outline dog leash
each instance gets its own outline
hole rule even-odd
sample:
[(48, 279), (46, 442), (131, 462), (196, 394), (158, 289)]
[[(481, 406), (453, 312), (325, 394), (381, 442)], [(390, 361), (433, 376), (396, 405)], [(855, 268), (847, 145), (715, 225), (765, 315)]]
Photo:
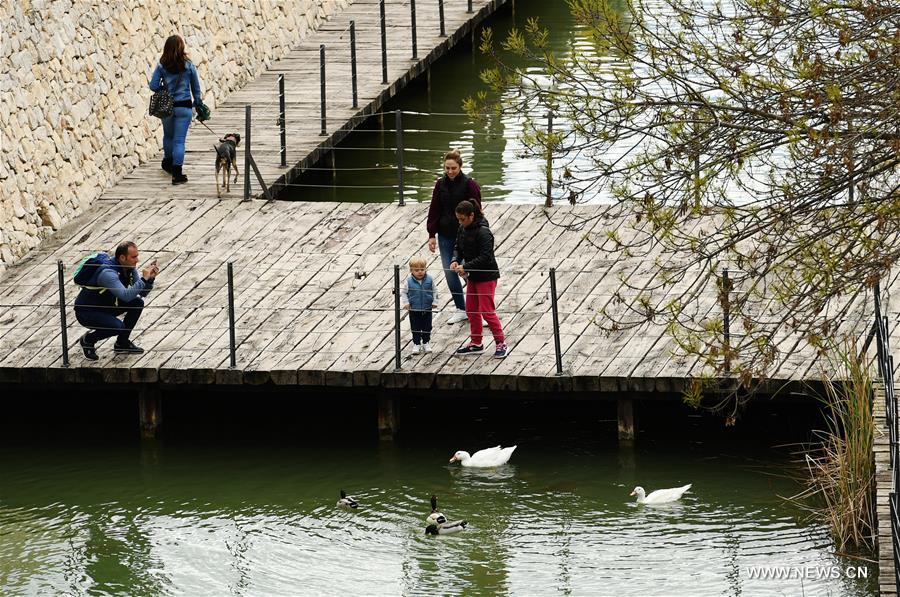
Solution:
[(223, 137), (211, 129), (208, 125), (205, 124), (205, 122), (198, 120), (200, 119), (195, 119), (196, 121), (206, 128), (209, 132), (213, 133), (216, 137), (221, 139)]
[[(218, 138), (222, 138), (223, 137), (214, 131), (207, 125), (202, 121), (196, 118), (192, 118), (194, 120), (202, 125), (210, 132)], [(148, 83), (148, 87), (149, 87), (150, 81), (149, 77), (147, 75), (145, 71), (145, 79), (146, 79)]]
[[(224, 138), (214, 131), (207, 125), (206, 126), (205, 122), (198, 120), (200, 119), (195, 119), (196, 121), (202, 125), (210, 132), (221, 140)], [(215, 151), (219, 151), (215, 143), (212, 146)]]
[[(216, 136), (217, 139), (221, 139), (223, 137), (220, 137), (218, 133), (207, 126), (206, 127), (206, 123), (201, 120), (197, 120), (197, 123), (198, 122), (204, 126), (204, 128)], [(218, 150), (215, 143), (213, 143), (213, 149)]]

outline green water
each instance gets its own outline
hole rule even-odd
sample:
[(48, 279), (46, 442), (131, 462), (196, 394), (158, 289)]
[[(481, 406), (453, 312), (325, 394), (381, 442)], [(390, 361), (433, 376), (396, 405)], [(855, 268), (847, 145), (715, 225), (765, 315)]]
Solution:
[[(284, 410), (272, 397), (223, 407), (227, 430), (198, 412), (166, 411), (172, 433), (143, 446), (120, 420), (88, 430), (64, 426), (38, 436), (18, 428), (19, 438), (0, 441), (0, 594), (5, 595), (640, 595), (875, 595), (876, 567), (868, 564), (869, 581), (848, 578), (846, 568), (865, 563), (836, 556), (823, 525), (803, 523), (803, 514), (778, 496), (795, 493), (798, 486), (785, 478), (790, 453), (763, 438), (765, 426), (745, 428), (741, 437), (711, 440), (682, 416), (665, 416), (630, 449), (617, 447), (614, 420), (569, 402), (546, 403), (541, 410), (510, 400), (454, 408), (455, 401), (417, 401), (418, 413), (400, 412), (409, 429), (394, 443), (380, 443), (373, 435), (374, 413), (352, 401), (323, 414)], [(519, 445), (509, 465), (493, 470), (470, 470), (447, 464), (454, 451), (500, 444)], [(467, 532), (439, 538), (424, 535), (430, 494), (435, 493), (445, 516), (469, 520)], [(651, 489), (693, 483), (693, 490), (675, 505), (637, 506), (628, 495), (636, 484)], [(760, 580), (749, 577), (751, 566), (785, 566), (812, 576), (822, 566), (827, 578)], [(342, 487), (360, 501), (359, 511), (346, 512), (334, 506)], [(40, 426), (38, 416), (22, 416), (17, 427)]]
[[(464, 160), (464, 170), (480, 183), (484, 200), (523, 203), (542, 202), (546, 181), (542, 161), (521, 157), (518, 136), (522, 129), (524, 114), (490, 115), (482, 122), (461, 114), (463, 98), (485, 89), (479, 78), (481, 72), (492, 65), (491, 60), (466, 44), (432, 67), (430, 92), (424, 75), (385, 107), (385, 111), (402, 110), (405, 201), (430, 201), (435, 180), (442, 174), (442, 157), (450, 149), (460, 149)], [(334, 172), (329, 158), (317, 165), (320, 170), (310, 172), (280, 195), (282, 199), (340, 201), (389, 202), (398, 200), (397, 158), (393, 149), (397, 147), (394, 116), (387, 113), (383, 118), (384, 133), (378, 118), (372, 118), (357, 132), (348, 136), (334, 152)], [(550, 44), (556, 52), (563, 52), (575, 44), (587, 47), (588, 42), (574, 23), (564, 1), (516, 0), (515, 22), (511, 10), (503, 8), (489, 23), (496, 41), (502, 40), (511, 26), (523, 24), (526, 17), (536, 16), (553, 31)], [(510, 63), (536, 73), (534, 66), (513, 59)], [(546, 109), (535, 107), (534, 117), (542, 119)]]

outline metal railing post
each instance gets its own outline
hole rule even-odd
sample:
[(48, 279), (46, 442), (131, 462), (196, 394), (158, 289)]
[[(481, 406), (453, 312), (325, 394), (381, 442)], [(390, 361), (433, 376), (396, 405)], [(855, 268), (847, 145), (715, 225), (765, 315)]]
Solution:
[(229, 336), (230, 362), (230, 368), (236, 368), (236, 350), (235, 327), (234, 293), (233, 276), (233, 266), (232, 262), (227, 262), (227, 278), (228, 300)]
[(320, 135), (324, 136), (327, 135), (326, 114), (326, 73), (325, 50), (325, 44), (320, 44), (320, 90), (321, 112), (321, 130)]
[(897, 526), (900, 525), (900, 513), (898, 513), (898, 497), (896, 492), (892, 491), (889, 495), (889, 511), (891, 520), (892, 534), (892, 542), (894, 566), (895, 570), (895, 586), (900, 587), (900, 539), (898, 539), (898, 530)]
[(545, 207), (552, 207), (552, 173), (553, 161), (552, 148), (550, 145), (550, 137), (552, 136), (553, 128), (553, 114), (551, 110), (547, 115), (548, 150), (546, 169), (547, 167), (546, 180), (546, 188)]
[(279, 85), (279, 114), (280, 136), (281, 147), (280, 150), (280, 163), (281, 167), (287, 167), (286, 156), (286, 118), (285, 75), (281, 74), (278, 79)]
[(61, 327), (62, 356), (64, 367), (69, 367), (69, 363), (67, 335), (67, 324), (65, 307), (64, 272), (64, 266), (62, 260), (57, 260), (58, 270), (59, 298), (60, 309)]
[(563, 375), (561, 345), (558, 310), (556, 280), (556, 272), (555, 268), (550, 268), (549, 272), (551, 289), (551, 304), (553, 328), (556, 366), (556, 375), (559, 376)]
[[(891, 465), (894, 471), (894, 490), (900, 489), (897, 484), (900, 483), (900, 462), (898, 462), (898, 452), (897, 423), (897, 407), (896, 396), (892, 377), (889, 381), (888, 399), (891, 406), (891, 415), (889, 419), (893, 437), (891, 441)], [(893, 372), (893, 356), (889, 355), (887, 359), (887, 367), (889, 371)]]
[(417, 38), (416, 15), (415, 0), (410, 0), (411, 20), (411, 28), (412, 50), (412, 58), (413, 60), (417, 59)]
[(400, 311), (400, 266), (395, 264), (394, 269), (394, 295), (395, 299), (394, 303), (395, 313), (395, 370), (401, 370), (401, 345), (400, 322), (401, 318)]
[(445, 27), (445, 23), (444, 4), (443, 0), (438, 0), (439, 15), (440, 33), (441, 38), (446, 36)]
[(404, 192), (404, 170), (403, 147), (403, 137), (402, 114), (402, 110), (395, 110), (395, 123), (397, 147), (398, 190), (399, 203), (400, 207), (405, 205)]
[[(879, 367), (883, 366), (881, 362), (884, 357), (885, 349), (883, 342), (884, 337), (883, 335), (880, 299), (880, 283), (876, 282), (874, 288), (874, 302), (876, 333), (876, 339), (877, 357), (879, 361)], [(884, 377), (883, 367), (880, 372), (882, 373), (882, 377)], [(885, 379), (882, 380), (886, 383)]]
[(468, 14), (472, 14), (474, 12), (473, 9), (473, 0), (468, 0), (467, 5), (467, 12)]
[(350, 38), (351, 60), (351, 71), (352, 93), (352, 107), (357, 109), (358, 105), (357, 72), (356, 34), (355, 29), (355, 21), (351, 20), (350, 23)]
[(250, 188), (251, 156), (251, 105), (245, 105), (245, 125), (244, 158), (244, 192), (243, 201), (250, 201)]
[(380, 24), (381, 28), (382, 74), (382, 84), (387, 84), (388, 80), (386, 38), (386, 27), (385, 4), (385, 0), (380, 0)]
[(722, 298), (723, 320), (723, 338), (724, 360), (724, 367), (725, 373), (730, 373), (731, 367), (730, 344), (730, 296), (731, 286), (728, 269), (724, 268), (722, 274)]

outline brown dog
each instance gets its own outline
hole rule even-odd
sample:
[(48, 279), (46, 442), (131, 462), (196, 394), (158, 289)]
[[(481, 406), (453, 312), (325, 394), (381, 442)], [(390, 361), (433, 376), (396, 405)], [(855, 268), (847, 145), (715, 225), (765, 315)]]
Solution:
[(221, 140), (219, 144), (215, 146), (216, 154), (216, 160), (215, 165), (216, 171), (217, 197), (222, 198), (219, 177), (220, 170), (222, 173), (222, 186), (224, 186), (225, 192), (230, 192), (230, 186), (229, 182), (231, 169), (234, 168), (234, 183), (237, 183), (239, 174), (236, 162), (236, 148), (240, 141), (240, 135), (236, 133), (226, 134)]

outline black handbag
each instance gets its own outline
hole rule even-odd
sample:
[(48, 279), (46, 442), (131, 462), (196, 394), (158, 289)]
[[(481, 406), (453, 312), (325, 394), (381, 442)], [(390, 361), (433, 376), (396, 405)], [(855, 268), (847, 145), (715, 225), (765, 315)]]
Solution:
[[(174, 111), (174, 101), (172, 96), (167, 89), (164, 76), (160, 78), (161, 88), (154, 92), (150, 98), (149, 115), (162, 119), (170, 117)], [(182, 73), (179, 73), (176, 83), (176, 89), (180, 83)]]

